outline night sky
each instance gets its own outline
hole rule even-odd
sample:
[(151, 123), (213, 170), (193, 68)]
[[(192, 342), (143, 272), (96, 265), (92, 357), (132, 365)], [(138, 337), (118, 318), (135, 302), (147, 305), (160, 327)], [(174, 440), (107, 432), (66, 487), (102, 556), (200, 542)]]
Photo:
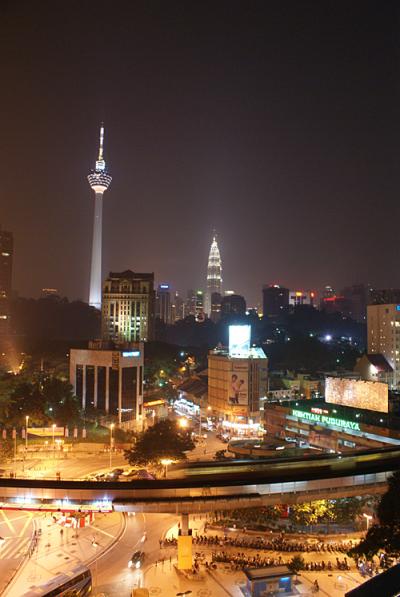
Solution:
[(169, 281), (179, 291), (205, 286), (206, 264), (213, 227), (217, 228), (223, 261), (224, 287), (245, 295), (251, 305), (261, 301), (261, 286), (268, 282), (308, 288), (363, 282), (385, 287), (400, 287), (399, 244), (400, 181), (399, 2), (393, 1), (243, 1), (121, 2), (1, 0), (0, 5), (0, 103), (1, 225), (15, 233), (14, 288), (23, 296), (38, 296), (42, 287), (57, 287), (63, 295), (87, 300), (94, 201), (86, 177), (96, 158), (99, 122), (105, 120), (105, 155), (113, 181), (104, 202), (104, 273), (126, 269), (155, 272), (156, 282)]

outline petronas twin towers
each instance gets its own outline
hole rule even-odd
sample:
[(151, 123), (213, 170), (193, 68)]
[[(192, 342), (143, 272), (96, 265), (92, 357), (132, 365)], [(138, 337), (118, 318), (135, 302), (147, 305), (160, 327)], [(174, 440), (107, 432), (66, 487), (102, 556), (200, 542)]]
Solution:
[(222, 290), (222, 265), (220, 253), (215, 233), (214, 235), (209, 254), (207, 270), (207, 288), (205, 300), (205, 313), (212, 319), (216, 318), (219, 314), (220, 310)]

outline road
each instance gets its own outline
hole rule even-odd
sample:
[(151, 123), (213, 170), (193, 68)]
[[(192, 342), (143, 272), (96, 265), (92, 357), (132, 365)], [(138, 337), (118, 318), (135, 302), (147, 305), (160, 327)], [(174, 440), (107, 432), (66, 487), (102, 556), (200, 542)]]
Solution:
[[(137, 550), (144, 551), (145, 555), (144, 570), (160, 558), (160, 549), (159, 540), (169, 529), (177, 523), (178, 517), (172, 515), (152, 514), (138, 514), (134, 516), (129, 516), (125, 532), (113, 549), (104, 556), (98, 559), (96, 564), (91, 567), (95, 589), (94, 596), (103, 593), (110, 597), (130, 597), (132, 588), (144, 585), (143, 570), (136, 570), (128, 568), (128, 562), (133, 552)], [(146, 533), (145, 542), (141, 541)]]
[[(57, 453), (55, 457), (45, 455), (40, 458), (34, 454), (30, 454), (25, 463), (18, 461), (16, 471), (18, 477), (39, 479), (44, 478), (55, 478), (57, 472), (60, 472), (62, 479), (81, 479), (90, 474), (106, 471), (110, 470), (110, 458), (108, 453), (90, 452), (90, 444), (88, 444), (88, 452), (84, 453), (71, 453), (67, 454)], [(111, 468), (122, 467), (127, 466), (127, 462), (122, 454), (112, 454)], [(4, 477), (15, 470), (14, 463), (10, 462), (3, 466), (5, 472)]]
[(0, 540), (0, 593), (2, 593), (4, 588), (12, 574), (23, 559), (29, 547), (33, 531), (33, 521), (35, 514), (28, 512), (6, 512), (0, 509), (0, 535), (2, 540)]

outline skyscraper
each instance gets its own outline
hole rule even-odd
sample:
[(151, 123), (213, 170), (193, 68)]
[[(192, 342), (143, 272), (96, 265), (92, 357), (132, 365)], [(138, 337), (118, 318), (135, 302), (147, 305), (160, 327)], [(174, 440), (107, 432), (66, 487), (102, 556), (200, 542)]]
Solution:
[(102, 124), (100, 130), (100, 139), (98, 159), (95, 166), (95, 170), (88, 175), (88, 181), (95, 194), (95, 204), (93, 234), (90, 282), (89, 304), (97, 309), (101, 309), (102, 284), (102, 205), (104, 193), (109, 187), (113, 178), (107, 173), (106, 164), (103, 155), (104, 127)]
[(209, 318), (211, 315), (212, 297), (213, 293), (222, 294), (222, 266), (220, 254), (215, 234), (214, 235), (209, 254), (207, 270), (207, 288), (205, 300), (205, 312)]
[(11, 295), (12, 273), (13, 245), (13, 237), (12, 233), (0, 229), (0, 334), (5, 334), (9, 333), (10, 315), (10, 304)]
[(155, 316), (166, 324), (172, 324), (172, 310), (170, 289), (170, 285), (166, 283), (158, 284), (158, 288), (156, 294), (156, 301)]

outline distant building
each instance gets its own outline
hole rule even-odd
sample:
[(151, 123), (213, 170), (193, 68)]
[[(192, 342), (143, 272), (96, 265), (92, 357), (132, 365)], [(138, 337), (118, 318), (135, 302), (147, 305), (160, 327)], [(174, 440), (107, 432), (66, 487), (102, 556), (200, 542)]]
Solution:
[[(366, 321), (367, 304), (370, 302), (370, 296), (371, 290), (369, 286), (362, 284), (356, 284), (351, 286), (345, 287), (341, 293), (348, 303), (349, 309), (347, 315), (357, 321), (362, 322)], [(400, 290), (399, 292), (399, 298), (400, 296)]]
[(320, 305), (320, 309), (328, 313), (341, 313), (346, 316), (350, 318), (352, 310), (352, 301), (341, 295), (332, 295), (334, 296), (325, 297), (321, 298)]
[(205, 296), (205, 302), (204, 309), (207, 316), (211, 318), (211, 311), (212, 297), (213, 293), (222, 294), (222, 265), (221, 258), (216, 236), (214, 235), (209, 254), (207, 269), (207, 288)]
[(301, 306), (305, 305), (314, 306), (316, 302), (316, 291), (308, 291), (294, 290), (296, 291), (291, 290), (289, 293), (289, 306)]
[(365, 354), (357, 360), (354, 371), (359, 374), (361, 379), (365, 381), (374, 381), (386, 383), (389, 387), (393, 387), (393, 369), (382, 354), (375, 353), (377, 354)]
[(0, 334), (8, 334), (10, 330), (10, 304), (12, 288), (12, 276), (13, 254), (13, 237), (12, 233), (0, 229), (0, 313)]
[(159, 285), (156, 294), (156, 301), (155, 316), (157, 317), (166, 324), (171, 324), (172, 322), (171, 297), (169, 284), (164, 283)]
[(172, 299), (171, 308), (171, 317), (172, 323), (176, 323), (175, 322), (185, 318), (185, 304), (183, 300), (176, 291)]
[(189, 289), (187, 292), (187, 296), (185, 304), (185, 312), (184, 316), (186, 317), (191, 315), (195, 317), (196, 315), (196, 294), (193, 289)]
[(222, 316), (233, 315), (246, 315), (246, 302), (243, 296), (235, 294), (233, 294), (223, 297), (221, 303), (221, 312)]
[(102, 339), (117, 342), (134, 342), (145, 341), (153, 339), (154, 321), (154, 273), (134, 273), (130, 269), (120, 273), (110, 272), (109, 277), (104, 281), (102, 303)]
[(204, 304), (204, 296), (203, 291), (199, 290), (196, 292), (195, 299), (195, 318), (197, 322), (201, 322), (204, 321), (205, 317)]
[(368, 355), (382, 355), (393, 370), (393, 375), (391, 389), (400, 389), (400, 304), (384, 304), (368, 305), (367, 310)]
[(369, 295), (369, 304), (400, 304), (400, 289), (371, 289)]
[(89, 342), (89, 349), (70, 349), (70, 382), (73, 387), (74, 393), (81, 401), (82, 409), (85, 410), (94, 408), (116, 417), (119, 423), (127, 421), (141, 420), (142, 415), (143, 393), (143, 374), (144, 358), (143, 343), (134, 343), (122, 345), (117, 345), (100, 341)]
[(221, 303), (223, 299), (222, 298), (221, 294), (218, 292), (213, 292), (211, 296), (211, 309), (210, 318), (214, 323), (218, 322), (221, 316)]
[(269, 285), (263, 287), (263, 316), (266, 316), (272, 318), (279, 316), (282, 312), (289, 304), (289, 289), (283, 287), (278, 285)]

